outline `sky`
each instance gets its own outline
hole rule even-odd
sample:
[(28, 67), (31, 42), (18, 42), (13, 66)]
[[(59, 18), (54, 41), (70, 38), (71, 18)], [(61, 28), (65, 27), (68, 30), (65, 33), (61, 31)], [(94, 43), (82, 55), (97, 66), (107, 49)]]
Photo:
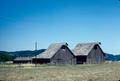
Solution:
[(97, 42), (101, 42), (101, 46), (104, 52), (109, 53), (116, 54), (120, 54), (120, 5), (120, 1), (118, 0), (0, 0), (0, 50), (3, 51), (9, 51), (30, 50), (34, 50), (34, 45), (37, 40), (38, 45), (38, 49), (48, 48), (48, 46), (52, 43), (62, 42), (66, 42), (68, 43), (70, 48), (73, 49), (76, 45), (78, 43)]

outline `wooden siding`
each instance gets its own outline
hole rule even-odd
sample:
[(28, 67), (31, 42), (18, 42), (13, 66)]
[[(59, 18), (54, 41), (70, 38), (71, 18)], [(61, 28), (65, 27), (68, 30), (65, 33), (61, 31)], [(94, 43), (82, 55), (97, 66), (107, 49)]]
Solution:
[(42, 59), (38, 58), (34, 58), (33, 60), (32, 58), (32, 63), (37, 64), (46, 64), (50, 63), (50, 59), (44, 59), (40, 58)]
[(103, 63), (105, 61), (105, 57), (103, 52), (99, 46), (100, 45), (95, 45), (94, 47), (90, 52), (87, 57), (86, 63), (89, 64), (96, 64)]
[(67, 46), (62, 46), (61, 49), (59, 49), (57, 53), (51, 58), (51, 64), (76, 64), (76, 59), (72, 52), (71, 52)]
[(32, 63), (32, 60), (19, 60), (15, 61), (14, 59), (13, 63), (20, 64)]

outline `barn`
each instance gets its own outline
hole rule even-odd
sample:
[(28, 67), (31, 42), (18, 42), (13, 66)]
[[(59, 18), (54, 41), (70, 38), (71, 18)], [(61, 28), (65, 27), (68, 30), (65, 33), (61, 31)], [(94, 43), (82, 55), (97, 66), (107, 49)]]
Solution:
[(103, 63), (105, 60), (105, 54), (102, 50), (100, 46), (101, 43), (99, 42), (97, 43), (81, 43), (77, 44), (75, 48), (74, 47), (73, 52), (76, 57), (76, 63), (79, 64), (96, 64)]
[(30, 57), (16, 57), (13, 61), (13, 63), (17, 63), (20, 64), (23, 63), (21, 64), (28, 63), (32, 63), (32, 58)]
[(76, 59), (74, 55), (68, 47), (68, 44), (66, 43), (54, 43), (50, 45), (46, 51), (41, 54), (38, 55), (32, 58), (32, 62), (34, 63), (45, 64), (75, 64), (76, 63)]

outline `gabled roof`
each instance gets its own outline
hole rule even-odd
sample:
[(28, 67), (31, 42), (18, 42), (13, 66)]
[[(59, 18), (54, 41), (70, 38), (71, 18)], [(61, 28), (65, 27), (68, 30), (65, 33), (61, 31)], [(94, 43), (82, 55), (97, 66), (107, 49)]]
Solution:
[(46, 51), (40, 54), (35, 57), (32, 58), (52, 58), (56, 53), (62, 46), (67, 46), (69, 44), (65, 43), (54, 43), (50, 45)]
[(102, 44), (100, 42), (96, 43), (94, 42), (92, 43), (81, 43), (77, 44), (75, 48), (74, 47), (73, 52), (75, 56), (84, 55), (88, 55), (89, 53), (95, 45), (97, 45)]
[(32, 58), (30, 57), (16, 57), (14, 60), (14, 61), (25, 60), (23, 61), (28, 60), (32, 60)]

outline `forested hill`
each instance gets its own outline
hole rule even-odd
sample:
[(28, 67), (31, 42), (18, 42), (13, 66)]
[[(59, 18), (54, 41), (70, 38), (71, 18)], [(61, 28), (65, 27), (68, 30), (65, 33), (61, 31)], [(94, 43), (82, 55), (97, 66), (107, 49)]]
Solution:
[(14, 56), (8, 52), (2, 51), (0, 51), (0, 62), (9, 61), (13, 60), (14, 58)]
[(113, 61), (120, 61), (120, 54), (117, 55), (111, 54), (106, 53), (105, 55), (107, 56), (105, 56), (106, 60), (107, 60), (110, 61), (108, 60)]
[(22, 51), (10, 52), (8, 52), (16, 57), (31, 57), (39, 54), (45, 51), (45, 49), (41, 49), (36, 51), (25, 50), (27, 51)]
[(0, 51), (0, 61), (10, 61), (17, 57), (31, 57), (39, 54), (45, 51), (47, 49), (39, 49), (41, 50), (33, 51), (27, 50), (23, 51), (19, 51), (11, 52), (4, 51)]

